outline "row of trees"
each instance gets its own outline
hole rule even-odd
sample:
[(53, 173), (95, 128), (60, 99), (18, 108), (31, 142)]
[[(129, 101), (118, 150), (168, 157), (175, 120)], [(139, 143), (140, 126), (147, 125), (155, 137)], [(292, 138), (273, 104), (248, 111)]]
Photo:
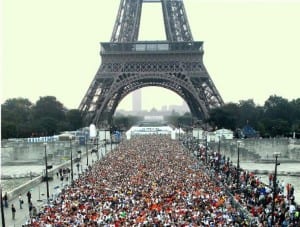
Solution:
[(288, 136), (289, 138), (294, 132), (300, 138), (300, 98), (290, 101), (284, 98), (277, 96), (270, 96), (266, 102), (265, 100), (264, 106), (257, 106), (252, 100), (240, 101), (238, 104), (234, 103), (229, 103), (221, 107), (222, 108), (213, 109), (210, 114), (210, 118), (208, 121), (210, 124), (219, 128), (226, 128), (234, 130), (238, 128), (241, 128), (246, 125), (250, 125), (258, 131), (262, 137)]
[(280, 136), (291, 137), (294, 133), (300, 139), (300, 98), (290, 101), (284, 98), (277, 96), (270, 96), (266, 102), (265, 100), (264, 106), (257, 106), (252, 99), (238, 102), (240, 103), (228, 103), (218, 108), (212, 109), (210, 112), (210, 118), (203, 122), (196, 122), (189, 113), (187, 113), (181, 116), (177, 115), (170, 116), (166, 119), (176, 125), (180, 124), (183, 127), (189, 128), (197, 126), (198, 123), (203, 126), (206, 122), (212, 129), (223, 128), (230, 129), (234, 131), (242, 128), (247, 125), (250, 126), (259, 132), (260, 136), (265, 137), (273, 137)]
[[(210, 118), (205, 121), (200, 122), (193, 118), (189, 112), (182, 115), (174, 113), (165, 119), (171, 124), (185, 128), (190, 128), (195, 127), (198, 123), (208, 125), (215, 129), (218, 128), (226, 128), (234, 131), (246, 125), (250, 125), (264, 137), (287, 136), (292, 136), (293, 132), (300, 138), (300, 98), (290, 101), (284, 98), (277, 96), (270, 96), (263, 106), (258, 106), (251, 99), (237, 103), (228, 103), (221, 107), (211, 110), (210, 114)], [(62, 131), (75, 130), (83, 127), (83, 122), (79, 110), (75, 109), (68, 110), (53, 96), (42, 97), (34, 104), (27, 99), (22, 98), (14, 99), (10, 99), (1, 105), (2, 120), (1, 125), (2, 138), (21, 138), (35, 136), (48, 136), (56, 134)], [(129, 116), (115, 115), (113, 119), (113, 124), (115, 129), (127, 130), (128, 129), (142, 119), (136, 116)]]
[(52, 96), (45, 96), (47, 97), (42, 97), (34, 104), (27, 99), (23, 98), (8, 99), (5, 103), (1, 105), (1, 135), (2, 139), (9, 138), (22, 138), (40, 136), (50, 136), (58, 133), (62, 131), (75, 130), (82, 127), (82, 119), (80, 113), (77, 109), (73, 109), (69, 110), (64, 107), (63, 104), (56, 100), (56, 98)]

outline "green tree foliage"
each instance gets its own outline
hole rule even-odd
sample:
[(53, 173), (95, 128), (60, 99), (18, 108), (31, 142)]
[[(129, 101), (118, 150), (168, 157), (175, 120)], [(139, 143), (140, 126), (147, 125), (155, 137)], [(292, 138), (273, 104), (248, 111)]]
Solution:
[(32, 104), (28, 99), (20, 98), (13, 98), (15, 99), (10, 99), (6, 101), (2, 106), (1, 104), (1, 131), (2, 137), (7, 138), (14, 136), (15, 137), (22, 137), (27, 135), (30, 134), (31, 130), (30, 122), (31, 120), (31, 112)]
[(300, 138), (300, 98), (293, 100), (290, 102), (291, 106), (291, 111), (290, 116), (293, 120), (291, 124), (291, 128), (292, 132), (298, 132)]
[(16, 124), (12, 122), (4, 121), (2, 119), (1, 126), (1, 137), (4, 138), (12, 138), (16, 137), (17, 133), (16, 128)]
[(259, 110), (252, 99), (251, 99), (244, 101), (240, 101), (238, 105), (239, 111), (239, 116), (237, 124), (237, 127), (241, 127), (245, 125), (245, 124), (249, 124), (253, 126), (253, 127), (257, 127), (257, 122), (259, 119), (261, 115), (262, 110)]
[(211, 110), (210, 115), (210, 117), (208, 121), (212, 126), (219, 128), (225, 128), (229, 129), (234, 130), (237, 128), (238, 124), (238, 120), (240, 116), (240, 110), (238, 105), (234, 103), (229, 103), (222, 106), (222, 107)]
[(256, 106), (252, 100), (240, 101), (239, 104), (230, 103), (218, 108), (212, 109), (208, 121), (211, 125), (215, 125), (219, 128), (227, 128), (233, 130), (240, 128), (246, 125), (249, 125), (255, 128), (263, 137), (286, 136), (292, 136), (293, 132), (300, 138), (300, 99), (292, 100), (290, 103), (288, 100), (278, 96), (270, 96), (265, 102), (264, 106)]
[(34, 125), (34, 129), (33, 129), (35, 134), (45, 136), (50, 136), (55, 134), (62, 130), (67, 130), (63, 128), (58, 129), (58, 125), (62, 125), (59, 123), (62, 122), (66, 121), (65, 116), (66, 110), (63, 105), (63, 104), (56, 100), (56, 98), (52, 96), (46, 96), (44, 97), (40, 97), (40, 98), (33, 107), (32, 110), (32, 114), (34, 118), (36, 121)]
[[(214, 128), (227, 128), (233, 130), (240, 128), (248, 124), (256, 129), (262, 137), (275, 136), (292, 136), (294, 132), (299, 139), (300, 137), (300, 98), (290, 101), (278, 96), (270, 96), (266, 101), (264, 106), (256, 106), (252, 99), (238, 102), (238, 104), (234, 103), (230, 103), (218, 108), (212, 109), (210, 113), (210, 118), (206, 121), (201, 123), (208, 123)], [(79, 110), (74, 109), (68, 110), (53, 96), (42, 97), (33, 105), (28, 99), (20, 98), (9, 99), (5, 103), (1, 105), (1, 134), (2, 138), (24, 137), (53, 135), (62, 131), (71, 130), (75, 130), (82, 127), (82, 119)], [(192, 117), (190, 113), (180, 115), (175, 112), (171, 116), (165, 117), (165, 120), (177, 127), (188, 128), (197, 123)], [(127, 130), (133, 125), (142, 120), (141, 117), (133, 116), (121, 116), (114, 116), (113, 123), (115, 128), (121, 130)]]
[(113, 128), (116, 130), (127, 131), (131, 126), (135, 125), (142, 120), (143, 120), (143, 118), (138, 116), (130, 116), (118, 115), (113, 117)]
[(67, 110), (54, 96), (48, 96), (42, 97), (33, 105), (28, 99), (19, 98), (17, 99), (10, 99), (1, 105), (1, 134), (2, 138), (24, 138), (34, 136), (50, 136), (66, 130), (75, 130), (82, 127), (82, 119), (79, 110)]
[(72, 109), (66, 112), (66, 125), (69, 129), (70, 130), (75, 130), (81, 128), (83, 125), (83, 123), (80, 111), (77, 109)]
[(290, 123), (293, 121), (291, 114), (292, 112), (292, 106), (288, 101), (288, 100), (281, 97), (275, 96), (270, 96), (268, 100), (265, 102), (264, 107), (264, 112), (265, 110), (264, 116), (265, 118), (274, 119), (279, 119), (287, 121)]
[(47, 117), (55, 119), (57, 121), (65, 120), (65, 114), (66, 110), (63, 105), (63, 104), (56, 100), (56, 98), (52, 96), (46, 96), (44, 97), (40, 97), (40, 98), (33, 107), (32, 112), (34, 117), (36, 118), (40, 118)]
[(166, 116), (165, 115), (164, 120), (168, 122), (172, 125), (176, 127), (180, 124), (181, 125), (183, 125), (183, 121), (182, 123), (179, 118), (180, 118), (181, 115), (177, 112), (174, 110), (173, 109), (170, 116)]
[(174, 116), (173, 114), (172, 118), (175, 120), (176, 118), (176, 123), (174, 125), (181, 128), (185, 129), (187, 131), (191, 130), (194, 123), (193, 121), (194, 121), (193, 117), (192, 117), (191, 113), (187, 112), (180, 116), (180, 115), (176, 117), (176, 115)]

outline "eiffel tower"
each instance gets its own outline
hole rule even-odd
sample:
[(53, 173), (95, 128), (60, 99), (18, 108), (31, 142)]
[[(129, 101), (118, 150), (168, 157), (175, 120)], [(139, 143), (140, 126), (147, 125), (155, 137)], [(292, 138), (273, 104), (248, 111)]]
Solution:
[[(79, 107), (86, 124), (93, 123), (98, 126), (104, 126), (110, 124), (114, 113), (121, 100), (127, 95), (135, 90), (148, 86), (153, 86), (162, 87), (172, 91), (179, 95), (188, 105), (192, 115), (199, 120), (208, 118), (210, 109), (223, 105), (223, 101), (203, 63), (203, 42), (193, 40), (184, 5), (183, 0), (121, 0), (110, 42), (102, 42), (100, 54), (102, 59), (101, 64)], [(167, 41), (138, 41), (140, 21), (143, 3), (150, 3), (154, 2), (161, 3)]]

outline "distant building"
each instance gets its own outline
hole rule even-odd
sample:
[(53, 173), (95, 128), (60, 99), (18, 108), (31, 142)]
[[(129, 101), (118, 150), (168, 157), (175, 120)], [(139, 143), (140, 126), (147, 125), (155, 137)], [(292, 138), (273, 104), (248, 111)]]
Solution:
[(169, 108), (165, 105), (161, 107), (161, 111), (167, 111), (168, 109)]
[(189, 108), (185, 102), (183, 101), (184, 102), (180, 105), (169, 105), (169, 111), (173, 111), (173, 110), (181, 114), (186, 113), (184, 112), (189, 112)]
[(132, 111), (135, 112), (140, 112), (142, 109), (142, 104), (141, 89), (137, 89), (139, 90), (135, 90), (132, 94)]
[(147, 121), (163, 121), (164, 119), (162, 115), (155, 115), (157, 116), (153, 115), (153, 116), (146, 115), (145, 117), (144, 115), (144, 120)]

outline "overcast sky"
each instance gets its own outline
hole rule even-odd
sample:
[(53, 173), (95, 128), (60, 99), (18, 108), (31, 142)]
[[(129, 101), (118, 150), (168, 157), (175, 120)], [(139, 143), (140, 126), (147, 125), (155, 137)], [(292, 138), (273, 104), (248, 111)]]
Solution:
[[(101, 62), (99, 54), (100, 48), (99, 42), (108, 42), (111, 36), (119, 5), (121, 0), (2, 0), (1, 71), (1, 103), (10, 98), (24, 97), (35, 103), (42, 96), (53, 95), (69, 109), (78, 107), (96, 73)], [(185, 6), (192, 33), (195, 41), (204, 41), (204, 63), (212, 79), (225, 102), (237, 102), (241, 100), (253, 99), (256, 104), (263, 105), (265, 100), (271, 95), (277, 95), (291, 100), (300, 97), (300, 1), (294, 0), (185, 0)], [(139, 40), (165, 40), (161, 5), (156, 3), (144, 4), (141, 21), (140, 34)], [(158, 108), (163, 105), (182, 103), (182, 99), (173, 92), (160, 88), (144, 88), (142, 93), (143, 109)], [(131, 94), (121, 102), (119, 108), (131, 109)]]

